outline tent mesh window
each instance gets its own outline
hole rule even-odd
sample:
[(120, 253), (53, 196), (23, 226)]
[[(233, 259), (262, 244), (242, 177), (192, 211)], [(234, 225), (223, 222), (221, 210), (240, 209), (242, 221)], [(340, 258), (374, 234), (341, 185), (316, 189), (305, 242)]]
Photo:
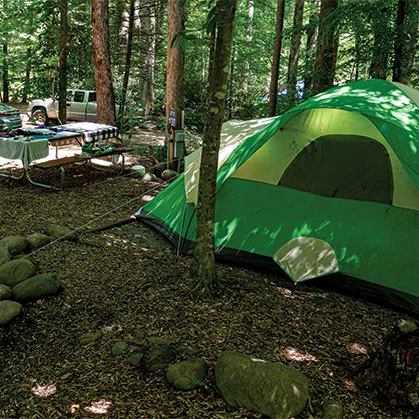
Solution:
[(304, 148), (287, 167), (278, 184), (284, 186), (328, 197), (334, 197), (392, 204), (393, 191), (394, 185), (389, 154), (383, 145), (371, 138), (355, 135), (328, 135), (319, 137)]

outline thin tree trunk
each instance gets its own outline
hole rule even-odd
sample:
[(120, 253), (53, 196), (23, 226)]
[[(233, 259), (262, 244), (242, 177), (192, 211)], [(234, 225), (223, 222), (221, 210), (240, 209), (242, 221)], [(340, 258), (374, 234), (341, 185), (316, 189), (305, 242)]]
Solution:
[(285, 0), (277, 0), (277, 13), (276, 18), (275, 37), (274, 44), (273, 57), (271, 71), (271, 76), (269, 92), (269, 116), (275, 116), (276, 114), (277, 99), (278, 87), (278, 83), (280, 63), (280, 58), (282, 47), (282, 35), (284, 23), (285, 4)]
[(134, 26), (135, 0), (130, 0), (129, 18), (128, 25), (127, 43), (125, 59), (125, 65), (123, 82), (122, 89), (122, 94), (119, 112), (118, 118), (120, 122), (123, 118), (125, 106), (127, 93), (129, 82), (129, 76), (131, 68), (132, 48), (133, 40)]
[(296, 100), (296, 88), (298, 68), (298, 62), (300, 54), (301, 36), (304, 8), (304, 0), (296, 0), (295, 4), (293, 24), (293, 33), (291, 43), (289, 58), (288, 68), (287, 85), (287, 89), (289, 97), (294, 101)]
[(313, 86), (313, 75), (314, 69), (315, 53), (314, 46), (316, 45), (318, 36), (318, 26), (314, 23), (317, 21), (317, 17), (315, 15), (311, 15), (309, 19), (309, 24), (307, 30), (307, 39), (305, 53), (305, 58), (304, 81), (304, 96), (309, 95), (312, 90)]
[(339, 0), (322, 0), (321, 4), (320, 15), (319, 33), (318, 37), (314, 78), (313, 87), (314, 92), (318, 93), (327, 89), (333, 86), (336, 66), (338, 45), (338, 28), (336, 15), (336, 11), (338, 6)]
[(111, 125), (115, 125), (115, 96), (112, 82), (112, 78), (110, 54), (109, 31), (108, 6), (108, 0), (92, 0), (92, 40), (95, 82), (96, 86), (98, 111), (98, 122)]
[(3, 47), (3, 102), (9, 102), (9, 79), (8, 60), (8, 47), (7, 40), (4, 40)]
[(59, 121), (64, 125), (67, 121), (67, 108), (66, 104), (67, 102), (66, 98), (67, 82), (67, 55), (68, 19), (68, 0), (61, 0), (60, 5), (60, 32), (59, 43), (60, 47), (59, 66), (59, 85), (58, 89), (59, 101)]
[(155, 25), (156, 21), (155, 14), (155, 5), (154, 0), (148, 0), (147, 8), (142, 8), (143, 12), (141, 15), (141, 28), (142, 36), (147, 42), (143, 44), (146, 51), (144, 58), (144, 67), (142, 76), (141, 95), (141, 99), (143, 106), (143, 112), (144, 116), (149, 115), (152, 111), (154, 107), (154, 71), (155, 63), (156, 29)]
[(198, 281), (196, 290), (204, 295), (210, 292), (216, 283), (215, 257), (214, 250), (214, 227), (216, 184), (216, 180), (221, 131), (224, 115), (228, 83), (228, 69), (231, 56), (236, 5), (235, 1), (225, 0), (218, 0), (216, 4), (216, 31), (215, 52), (212, 56), (213, 64), (210, 63), (209, 80), (209, 98), (207, 118), (204, 133), (199, 180), (199, 190), (197, 208), (196, 243), (194, 258), (191, 268), (191, 273)]
[(417, 43), (419, 0), (399, 0), (398, 5), (398, 10), (396, 24), (396, 37), (394, 47), (393, 81), (398, 81), (405, 84), (410, 84), (412, 74), (416, 45)]

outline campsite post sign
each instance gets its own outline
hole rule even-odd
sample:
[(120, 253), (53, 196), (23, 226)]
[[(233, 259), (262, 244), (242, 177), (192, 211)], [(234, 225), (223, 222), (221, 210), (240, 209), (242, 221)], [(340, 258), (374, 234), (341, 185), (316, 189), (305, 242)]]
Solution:
[[(184, 110), (179, 110), (169, 109), (168, 122), (169, 145), (168, 150), (168, 159), (171, 169), (174, 165), (174, 158), (183, 158), (184, 142), (184, 133), (183, 129), (184, 125)], [(178, 160), (178, 169), (181, 163)]]

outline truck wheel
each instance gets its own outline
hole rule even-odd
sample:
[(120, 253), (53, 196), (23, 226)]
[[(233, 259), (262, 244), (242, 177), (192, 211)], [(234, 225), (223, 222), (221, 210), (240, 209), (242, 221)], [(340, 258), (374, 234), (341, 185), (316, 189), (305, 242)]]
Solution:
[(48, 121), (48, 116), (45, 110), (40, 108), (36, 109), (32, 112), (32, 119), (35, 124), (40, 125), (47, 125)]

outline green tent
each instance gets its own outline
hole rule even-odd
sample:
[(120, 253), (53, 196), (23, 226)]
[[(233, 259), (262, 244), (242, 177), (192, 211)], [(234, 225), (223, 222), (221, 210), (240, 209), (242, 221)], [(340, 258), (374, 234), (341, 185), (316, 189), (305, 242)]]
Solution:
[[(354, 283), (374, 299), (383, 297), (393, 305), (419, 313), (419, 91), (401, 84), (379, 80), (369, 80), (351, 83), (331, 89), (304, 102), (279, 117), (249, 121), (229, 121), (223, 128), (218, 168), (215, 225), (215, 241), (217, 256), (234, 262), (255, 263), (267, 267), (277, 265), (295, 282), (317, 278), (343, 286)], [(137, 218), (157, 228), (183, 253), (191, 254), (194, 248), (195, 232), (195, 211), (200, 159), (200, 149), (185, 158), (185, 173), (137, 212)]]

